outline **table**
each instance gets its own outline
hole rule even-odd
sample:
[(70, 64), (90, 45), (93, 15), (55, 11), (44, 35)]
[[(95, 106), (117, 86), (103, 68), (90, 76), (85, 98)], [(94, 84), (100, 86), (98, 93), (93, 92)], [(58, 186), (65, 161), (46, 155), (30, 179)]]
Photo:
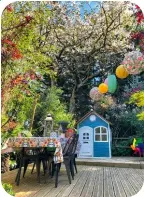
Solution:
[[(35, 159), (37, 167), (37, 176), (40, 183), (40, 169), (39, 158), (40, 152), (43, 152), (43, 150), (47, 150), (45, 152), (44, 158), (47, 157), (48, 154), (51, 148), (52, 148), (54, 152), (53, 159), (54, 163), (57, 164), (62, 163), (63, 161), (62, 147), (61, 146), (60, 140), (56, 139), (57, 138), (43, 137), (12, 137), (14, 138), (9, 138), (7, 142), (7, 146), (8, 148), (12, 148), (14, 150), (19, 150), (20, 154), (20, 166), (16, 177), (16, 181), (17, 185), (19, 185), (21, 173), (21, 169), (25, 158)], [(36, 155), (33, 155), (32, 153), (35, 149)], [(25, 170), (25, 162), (24, 164), (24, 172)], [(55, 149), (55, 150), (53, 149), (54, 147)], [(26, 165), (28, 165), (27, 163)]]
[(14, 138), (9, 138), (7, 144), (7, 145), (9, 148), (18, 149), (27, 148), (31, 149), (34, 148), (44, 148), (48, 147), (51, 148), (55, 147), (56, 148), (54, 154), (54, 162), (57, 163), (62, 163), (63, 161), (62, 147), (60, 142), (61, 141), (55, 138), (45, 137), (12, 137)]

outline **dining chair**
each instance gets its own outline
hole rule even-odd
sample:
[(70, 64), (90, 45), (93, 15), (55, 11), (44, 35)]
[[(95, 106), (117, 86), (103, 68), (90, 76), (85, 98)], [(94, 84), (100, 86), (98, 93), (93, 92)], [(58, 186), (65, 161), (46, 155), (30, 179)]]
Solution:
[(19, 186), (21, 174), (22, 168), (24, 165), (23, 178), (24, 178), (28, 165), (30, 163), (30, 159), (31, 160), (36, 162), (37, 172), (37, 178), (39, 183), (40, 181), (40, 173), (39, 168), (40, 170), (39, 163), (39, 149), (34, 149), (36, 150), (32, 151), (32, 154), (27, 154), (26, 148), (23, 147), (19, 155), (20, 161), (19, 167), (16, 177), (15, 181), (17, 186), (18, 184)]
[[(71, 160), (71, 155), (75, 142), (76, 137), (74, 134), (71, 138), (70, 137), (68, 141), (67, 141), (63, 150), (63, 162), (66, 169), (67, 174), (69, 182), (70, 185), (71, 183), (71, 174), (73, 179), (74, 177), (74, 171), (73, 166)], [(57, 163), (57, 164), (52, 163), (53, 165), (52, 170), (53, 168), (52, 175), (53, 177), (55, 171), (55, 187), (59, 186), (58, 185), (58, 175), (61, 167), (61, 163)]]
[(33, 155), (27, 155), (24, 157), (23, 158), (24, 169), (23, 174), (23, 179), (24, 177), (29, 163), (29, 159), (30, 160), (34, 162), (33, 165), (31, 173), (32, 175), (35, 166), (36, 166), (37, 176), (38, 181), (40, 184), (40, 176), (41, 162), (43, 165), (43, 170), (45, 181), (46, 183), (46, 175), (45, 177), (47, 170), (49, 170), (49, 174), (50, 174), (50, 170), (49, 168), (50, 164), (53, 160), (54, 151), (50, 152), (46, 150), (48, 149), (46, 147), (42, 149), (41, 148), (37, 149), (34, 152), (33, 150)]
[[(72, 166), (74, 166), (76, 172), (77, 174), (77, 169), (76, 162), (75, 157), (76, 159), (76, 154), (75, 154), (78, 142), (79, 136), (79, 134), (75, 134), (74, 146), (73, 147), (71, 155), (70, 155)], [(73, 173), (72, 176), (74, 180), (74, 170), (70, 171)]]

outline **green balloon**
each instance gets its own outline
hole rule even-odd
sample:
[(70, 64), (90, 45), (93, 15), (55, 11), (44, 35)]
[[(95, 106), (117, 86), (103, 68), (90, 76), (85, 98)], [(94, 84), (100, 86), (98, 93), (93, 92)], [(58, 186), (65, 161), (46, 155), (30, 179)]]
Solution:
[(113, 93), (116, 91), (117, 85), (117, 80), (115, 76), (116, 75), (109, 75), (108, 78), (108, 92)]

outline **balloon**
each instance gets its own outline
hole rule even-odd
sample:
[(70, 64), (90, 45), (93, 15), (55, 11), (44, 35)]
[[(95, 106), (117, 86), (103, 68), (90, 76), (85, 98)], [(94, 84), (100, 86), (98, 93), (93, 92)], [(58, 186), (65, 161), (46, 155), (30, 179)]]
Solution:
[(125, 53), (125, 57), (122, 63), (126, 68), (129, 74), (138, 74), (144, 71), (144, 56), (141, 52), (137, 51), (132, 51), (130, 52), (126, 54)]
[(115, 75), (109, 75), (108, 78), (108, 92), (113, 93), (116, 91), (117, 85), (117, 81)]
[(98, 88), (99, 92), (103, 94), (107, 92), (108, 91), (108, 87), (105, 83), (101, 83)]
[(96, 101), (100, 99), (102, 96), (103, 95), (99, 92), (97, 87), (95, 87), (91, 89), (89, 94), (91, 99), (96, 100)]
[(121, 79), (123, 79), (127, 77), (129, 75), (127, 70), (124, 65), (121, 65), (117, 67), (116, 70), (116, 76)]
[(104, 82), (107, 86), (108, 84), (108, 78), (106, 78)]

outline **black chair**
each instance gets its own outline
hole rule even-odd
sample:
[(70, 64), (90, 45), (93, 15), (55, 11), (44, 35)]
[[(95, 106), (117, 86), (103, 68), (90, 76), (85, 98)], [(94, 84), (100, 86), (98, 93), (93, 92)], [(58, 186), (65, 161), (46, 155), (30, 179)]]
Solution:
[[(74, 144), (71, 155), (70, 156), (71, 162), (73, 167), (74, 166), (74, 168), (72, 169), (76, 168), (75, 169), (76, 173), (77, 173), (77, 168), (75, 158), (76, 158), (76, 154), (75, 154), (78, 142), (79, 136), (78, 134), (74, 134), (76, 135), (74, 140)], [(72, 171), (73, 175), (72, 173), (73, 180), (74, 178), (74, 170), (73, 169)]]
[[(76, 135), (73, 135), (67, 142), (63, 150), (63, 160), (66, 170), (69, 182), (71, 185), (71, 175), (74, 180), (74, 169), (71, 161), (71, 157), (74, 145), (75, 145), (76, 137)], [(55, 172), (55, 187), (59, 186), (58, 185), (58, 175), (61, 167), (61, 163), (54, 164), (54, 163), (53, 164), (54, 166), (52, 167), (53, 171), (52, 172), (52, 177), (54, 174), (54, 170)]]
[[(21, 170), (22, 172), (22, 167), (24, 167), (23, 173), (23, 177), (24, 179), (27, 169), (27, 168), (29, 164), (29, 163), (34, 162), (33, 169), (31, 170), (33, 170), (35, 165), (36, 165), (37, 177), (39, 184), (40, 182), (40, 170), (41, 162), (43, 163), (43, 167), (44, 175), (45, 176), (47, 168), (46, 167), (47, 161), (49, 160), (49, 156), (46, 151), (45, 149), (37, 148), (36, 148), (32, 150), (31, 149), (31, 154), (27, 154), (26, 149), (24, 148), (22, 148), (22, 150), (19, 156), (20, 160), (20, 162), (18, 172), (16, 176), (16, 177), (15, 181), (18, 186), (20, 182)], [(46, 176), (45, 178), (45, 183), (46, 181)]]
[(32, 154), (27, 154), (26, 149), (27, 148), (22, 148), (22, 150), (19, 155), (20, 160), (19, 167), (16, 177), (15, 181), (18, 186), (20, 182), (21, 173), (23, 165), (24, 166), (23, 177), (24, 178), (28, 165), (30, 162), (32, 160), (36, 162), (37, 170), (37, 176), (39, 183), (40, 181), (40, 173), (39, 168), (40, 170), (39, 163), (39, 149), (34, 149), (36, 150), (32, 151)]
[[(39, 164), (40, 166), (42, 161), (44, 174), (45, 175), (47, 170), (48, 170), (50, 175), (51, 175), (52, 170), (51, 169), (51, 164), (53, 161), (54, 151), (47, 151), (47, 148), (45, 148), (44, 151), (44, 155), (39, 155), (39, 160), (40, 164)], [(31, 175), (32, 174), (36, 165), (36, 161), (34, 161), (33, 166), (31, 171)]]

